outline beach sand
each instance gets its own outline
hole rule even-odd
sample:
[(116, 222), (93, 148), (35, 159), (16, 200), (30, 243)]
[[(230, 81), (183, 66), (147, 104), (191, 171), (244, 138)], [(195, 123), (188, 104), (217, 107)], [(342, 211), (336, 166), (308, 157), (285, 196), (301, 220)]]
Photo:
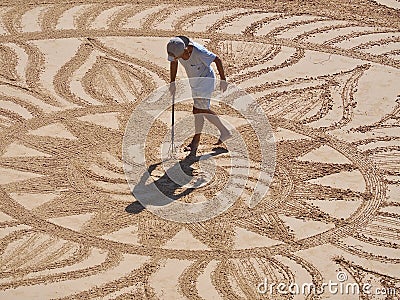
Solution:
[[(0, 299), (380, 299), (400, 299), (400, 101), (400, 6), (398, 0), (366, 1), (266, 1), (260, 2), (218, 1), (156, 2), (108, 1), (38, 1), (3, 1), (0, 5), (0, 252)], [(240, 114), (214, 101), (213, 106), (247, 150), (247, 173), (240, 173), (232, 151), (212, 157), (214, 171), (200, 187), (183, 189), (182, 202), (208, 201), (233, 182), (243, 190), (226, 211), (204, 221), (182, 223), (164, 219), (138, 204), (127, 181), (123, 145), (127, 127), (146, 140), (143, 164), (158, 163), (161, 144), (169, 137), (170, 111), (166, 110), (148, 127), (140, 123), (127, 126), (132, 115), (142, 117), (141, 105), (153, 91), (169, 83), (169, 67), (165, 46), (171, 36), (186, 35), (215, 52), (223, 60), (228, 82), (252, 96), (267, 118), (273, 134), (274, 164), (271, 179), (263, 174), (258, 163), (263, 149), (272, 141), (254, 139), (254, 130)], [(276, 286), (312, 284), (319, 287), (331, 281), (340, 284), (372, 285), (368, 294), (311, 290), (290, 295), (279, 292)], [(193, 128), (177, 125), (178, 157), (183, 159), (182, 145), (189, 141)], [(176, 105), (176, 120), (192, 122), (191, 105), (190, 101)], [(257, 182), (268, 186), (268, 191), (251, 206), (251, 197)], [(200, 155), (210, 153), (215, 137), (206, 134), (199, 149)], [(207, 166), (198, 161), (191, 165), (197, 175)], [(150, 177), (161, 182), (164, 172), (158, 167)], [(274, 287), (261, 293), (265, 280)], [(185, 79), (184, 69), (179, 67), (178, 78)]]

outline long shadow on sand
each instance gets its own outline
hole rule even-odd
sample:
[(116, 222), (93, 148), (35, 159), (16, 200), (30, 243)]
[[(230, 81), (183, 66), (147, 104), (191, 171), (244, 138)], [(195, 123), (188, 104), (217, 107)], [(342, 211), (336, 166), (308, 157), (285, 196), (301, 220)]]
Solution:
[[(154, 191), (154, 185), (158, 190), (158, 191), (167, 197), (175, 201), (193, 192), (197, 188), (188, 188), (177, 194), (177, 190), (181, 189), (184, 185), (189, 183), (194, 176), (192, 165), (205, 157), (208, 158), (229, 152), (224, 147), (212, 148), (213, 152), (212, 152), (202, 156), (187, 155), (183, 160), (179, 161), (169, 168), (165, 174), (151, 183), (146, 185), (146, 182), (150, 177), (154, 171), (162, 162), (150, 165), (147, 170), (142, 176), (138, 184), (134, 188), (132, 192), (133, 197), (140, 189), (140, 193), (145, 192), (147, 188), (150, 192)], [(137, 214), (144, 210), (145, 208), (138, 200), (125, 207), (125, 211), (132, 214)], [(174, 174), (182, 172), (187, 176), (179, 176), (178, 183), (167, 175), (169, 174)], [(200, 178), (199, 177), (193, 186), (198, 186), (202, 184), (204, 179)], [(155, 198), (155, 203), (157, 203)]]

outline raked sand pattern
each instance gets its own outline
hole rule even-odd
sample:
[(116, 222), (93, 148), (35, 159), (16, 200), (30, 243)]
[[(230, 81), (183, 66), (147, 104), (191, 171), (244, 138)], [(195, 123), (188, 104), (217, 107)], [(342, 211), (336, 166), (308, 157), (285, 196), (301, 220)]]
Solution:
[[(253, 5), (227, 1), (158, 4), (124, 1), (69, 1), (62, 4), (37, 1), (0, 4), (0, 267), (0, 299), (357, 299), (400, 299), (400, 87), (400, 20), (398, 0), (347, 2), (335, 7), (338, 1), (315, 1), (261, 2)], [(276, 143), (276, 168), (268, 194), (253, 209), (246, 205), (246, 191), (227, 212), (207, 221), (187, 224), (164, 220), (137, 205), (126, 181), (122, 162), (122, 143), (125, 127), (131, 114), (147, 95), (170, 81), (165, 49), (168, 38), (177, 34), (185, 34), (217, 53), (223, 60), (228, 80), (252, 95), (265, 111), (273, 129)], [(390, 295), (350, 295), (310, 292), (303, 295), (259, 294), (256, 286), (266, 278), (273, 283), (312, 283), (317, 286), (337, 278), (338, 271), (348, 275), (347, 281), (361, 284), (370, 283), (372, 288), (397, 292)], [(253, 144), (251, 131), (234, 112), (220, 105), (214, 109), (234, 123), (255, 161), (260, 145)], [(213, 189), (223, 189), (229, 175), (224, 168), (229, 152), (214, 158), (221, 163), (211, 183), (201, 188), (202, 195), (213, 195)], [(148, 156), (154, 159), (152, 151), (161, 145), (160, 133), (168, 132), (169, 120), (168, 116), (148, 130)], [(191, 105), (179, 105), (176, 114), (191, 116)], [(204, 137), (200, 151), (207, 152), (212, 138)], [(186, 77), (180, 68), (178, 77)]]

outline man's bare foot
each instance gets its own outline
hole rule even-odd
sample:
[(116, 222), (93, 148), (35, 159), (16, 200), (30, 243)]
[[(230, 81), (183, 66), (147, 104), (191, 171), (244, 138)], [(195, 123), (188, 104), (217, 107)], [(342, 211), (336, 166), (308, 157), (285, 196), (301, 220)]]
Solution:
[(218, 140), (214, 145), (219, 145), (226, 141), (227, 140), (232, 137), (232, 136), (231, 132), (228, 131), (227, 133), (221, 134), (220, 138)]
[(190, 144), (186, 146), (185, 146), (183, 150), (186, 152), (196, 153), (195, 152), (197, 151), (198, 145), (199, 144), (195, 145), (193, 145), (192, 143)]

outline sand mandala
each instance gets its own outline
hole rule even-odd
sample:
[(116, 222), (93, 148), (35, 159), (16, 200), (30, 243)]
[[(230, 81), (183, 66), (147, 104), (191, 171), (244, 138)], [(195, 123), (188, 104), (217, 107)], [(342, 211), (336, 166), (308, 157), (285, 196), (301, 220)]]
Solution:
[[(195, 2), (177, 5), (171, 1), (160, 4), (123, 2), (90, 2), (2, 4), (0, 10), (0, 175), (1, 299), (395, 299), (399, 299), (400, 215), (399, 205), (400, 164), (399, 117), (400, 40), (398, 2), (381, 0), (349, 3), (309, 4), (270, 2), (254, 5), (213, 2)], [(165, 48), (168, 39), (177, 34), (184, 34), (205, 45), (223, 60), (228, 82), (253, 99), (261, 118), (251, 119), (228, 92), (211, 105), (231, 128), (234, 137), (219, 147), (212, 146), (218, 136), (212, 127), (205, 127), (197, 157), (187, 157), (182, 150), (192, 135), (192, 103), (189, 96), (176, 103), (176, 157), (168, 162), (164, 156), (171, 132), (170, 94), (166, 96), (166, 106), (147, 105), (149, 97), (169, 83), (169, 68)], [(219, 199), (229, 204), (216, 214), (204, 216), (207, 207), (197, 205), (200, 218), (193, 220), (185, 214), (181, 219), (168, 218), (175, 210), (161, 216), (140, 200), (137, 185), (153, 182), (160, 192), (183, 205), (196, 205)], [(330, 290), (324, 285), (330, 282), (371, 287), (362, 291)], [(296, 291), (295, 286), (315, 287)], [(185, 79), (180, 68), (177, 77)]]

